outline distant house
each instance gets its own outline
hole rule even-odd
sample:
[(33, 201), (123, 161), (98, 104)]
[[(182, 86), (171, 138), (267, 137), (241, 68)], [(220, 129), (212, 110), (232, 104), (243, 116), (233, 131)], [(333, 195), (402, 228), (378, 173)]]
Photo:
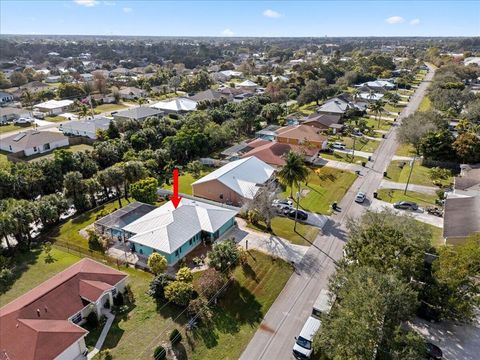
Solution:
[(121, 67), (114, 69), (109, 72), (109, 76), (112, 77), (127, 76), (131, 75), (130, 69), (129, 71), (128, 69)]
[(312, 126), (304, 125), (295, 125), (293, 126), (286, 126), (281, 128), (276, 131), (277, 135), (276, 140), (280, 143), (295, 145), (302, 145), (316, 147), (324, 150), (327, 146), (328, 141), (328, 137), (324, 135), (316, 128)]
[(3, 124), (12, 121), (21, 117), (30, 117), (30, 111), (26, 109), (10, 107), (0, 107), (0, 124)]
[(14, 97), (13, 95), (9, 93), (3, 92), (0, 91), (0, 106), (4, 106), (14, 101)]
[(281, 126), (277, 125), (271, 124), (255, 133), (255, 137), (260, 139), (272, 141), (277, 139), (277, 130), (281, 128)]
[(350, 109), (356, 109), (360, 111), (366, 111), (368, 104), (365, 102), (355, 102), (351, 100), (345, 95), (340, 95), (328, 100), (321, 105), (317, 110), (318, 113), (323, 114), (341, 115), (342, 116)]
[(320, 148), (318, 147), (295, 145), (259, 139), (255, 139), (246, 145), (245, 152), (240, 156), (243, 158), (254, 156), (260, 160), (274, 167), (280, 167), (286, 164), (285, 157), (291, 150), (303, 156), (305, 161), (311, 163), (317, 158)]
[(94, 117), (96, 118), (85, 120), (73, 120), (59, 125), (58, 129), (66, 135), (82, 136), (87, 137), (91, 139), (97, 139), (97, 130), (107, 130), (112, 119), (104, 117)]
[(480, 232), (480, 196), (474, 196), (470, 197), (457, 197), (447, 198), (445, 202), (444, 213), (444, 217), (443, 236), (445, 239), (446, 244), (459, 244), (465, 241), (469, 236)]
[(121, 99), (131, 100), (138, 99), (143, 97), (147, 95), (146, 91), (135, 87), (123, 87), (125, 88), (121, 88), (118, 92)]
[(37, 81), (33, 81), (19, 87), (12, 91), (11, 92), (15, 99), (21, 99), (21, 98), (26, 90), (32, 94), (37, 94), (43, 91), (45, 91), (51, 89), (48, 85), (42, 82)]
[(235, 78), (239, 78), (243, 76), (243, 73), (238, 71), (232, 70), (225, 70), (218, 72), (228, 79)]
[(88, 351), (84, 339), (89, 332), (80, 326), (91, 312), (95, 313), (100, 318), (104, 309), (109, 308), (113, 305), (113, 297), (125, 291), (127, 275), (119, 271), (87, 258), (86, 257), (8, 304), (0, 308), (0, 351), (2, 359), (19, 360), (45, 360), (49, 359), (64, 360), (86, 360)]
[(94, 75), (93, 75), (89, 73), (82, 73), (84, 74), (80, 74), (81, 79), (85, 82), (93, 81), (94, 79)]
[(33, 107), (37, 109), (37, 110), (45, 113), (48, 115), (57, 115), (62, 113), (72, 108), (74, 103), (72, 100), (48, 100), (48, 101), (41, 103), (38, 104)]
[(161, 117), (164, 113), (160, 110), (149, 107), (143, 106), (131, 108), (116, 112), (112, 112), (112, 115), (115, 120), (124, 120), (129, 119), (138, 121), (142, 121), (150, 117)]
[(0, 149), (12, 153), (17, 153), (22, 152), (26, 157), (51, 151), (55, 149), (69, 145), (68, 137), (59, 132), (51, 131), (47, 131), (27, 130), (10, 136), (2, 138), (0, 142)]
[(334, 133), (340, 128), (343, 127), (343, 121), (341, 115), (337, 114), (325, 114), (313, 113), (307, 117), (303, 120), (302, 124), (315, 127), (316, 128), (323, 131), (330, 129), (333, 129)]
[(231, 97), (227, 95), (217, 91), (211, 89), (207, 89), (207, 90), (199, 92), (194, 95), (189, 97), (188, 99), (192, 100), (198, 103), (198, 102), (203, 101), (210, 101), (217, 100), (221, 98), (231, 99)]
[(260, 86), (259, 85), (252, 81), (247, 79), (247, 80), (244, 81), (235, 85), (237, 86), (235, 87), (240, 88), (255, 89)]
[(242, 204), (246, 201), (253, 199), (261, 187), (271, 180), (275, 169), (271, 166), (253, 156), (234, 161), (227, 164), (196, 181), (192, 185), (193, 195), (199, 197), (218, 202), (223, 202), (238, 205)]
[(57, 83), (61, 81), (62, 77), (58, 75), (52, 75), (45, 78), (45, 83)]
[(161, 110), (166, 113), (183, 113), (192, 111), (196, 110), (197, 102), (188, 98), (179, 97), (174, 99), (165, 101), (160, 101), (150, 106), (153, 108)]
[(373, 90), (377, 92), (383, 93), (388, 90), (392, 90), (396, 88), (396, 86), (394, 82), (388, 80), (384, 80), (378, 79), (380, 80), (370, 81), (355, 86), (359, 88), (365, 87), (365, 88)]
[(153, 210), (122, 228), (126, 238), (134, 252), (147, 257), (155, 251), (166, 257), (169, 265), (175, 264), (204, 241), (214, 241), (223, 235), (235, 225), (235, 217), (238, 211), (231, 208), (214, 205), (201, 201), (183, 198), (176, 209), (171, 201)]

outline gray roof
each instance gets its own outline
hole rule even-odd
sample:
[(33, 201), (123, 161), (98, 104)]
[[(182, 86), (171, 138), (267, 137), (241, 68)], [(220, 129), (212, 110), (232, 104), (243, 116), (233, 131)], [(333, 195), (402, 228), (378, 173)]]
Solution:
[(245, 149), (249, 145), (245, 142), (240, 142), (242, 143), (238, 143), (226, 149), (221, 152), (221, 155), (226, 156), (230, 156), (238, 154), (240, 152)]
[(447, 198), (445, 203), (444, 216), (444, 230), (443, 235), (445, 238), (454, 237), (466, 237), (472, 234), (480, 231), (480, 196), (473, 197)]
[(311, 122), (313, 121), (318, 123), (327, 127), (331, 126), (333, 124), (337, 124), (339, 123), (341, 119), (341, 115), (337, 114), (322, 114), (314, 113), (307, 117), (304, 121), (307, 122)]
[(463, 175), (458, 177), (455, 177), (455, 189), (463, 190), (467, 190), (472, 187), (476, 185), (480, 184), (480, 168), (476, 168), (466, 171), (465, 170)]
[(226, 95), (214, 90), (210, 89), (203, 91), (197, 93), (188, 98), (197, 102), (207, 100), (213, 100), (218, 99), (222, 97), (227, 97)]
[(143, 119), (147, 117), (154, 116), (158, 116), (163, 114), (164, 113), (160, 110), (149, 107), (146, 107), (141, 106), (133, 108), (132, 108), (114, 113), (111, 114), (115, 118), (119, 117), (132, 119), (137, 120)]
[(0, 116), (10, 115), (12, 114), (21, 115), (29, 113), (30, 111), (26, 109), (21, 108), (7, 107), (0, 107)]
[(51, 131), (47, 131), (27, 130), (28, 131), (21, 132), (2, 139), (2, 145), (10, 145), (13, 147), (17, 147), (23, 149), (27, 149), (42, 146), (46, 144), (65, 139), (68, 138), (60, 132)]
[(95, 224), (109, 228), (122, 228), (136, 220), (145, 215), (156, 208), (155, 206), (138, 202), (132, 202), (124, 207), (115, 211), (112, 213), (96, 221)]
[(322, 105), (319, 107), (318, 112), (325, 112), (337, 114), (344, 114), (349, 107), (349, 103), (339, 98), (334, 98), (327, 101)]

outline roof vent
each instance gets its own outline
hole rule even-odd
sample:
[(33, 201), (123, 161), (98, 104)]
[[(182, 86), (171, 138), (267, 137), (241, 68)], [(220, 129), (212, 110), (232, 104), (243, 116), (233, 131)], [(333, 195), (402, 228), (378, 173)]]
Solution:
[(37, 315), (39, 318), (41, 314), (40, 309), (35, 310), (37, 311)]

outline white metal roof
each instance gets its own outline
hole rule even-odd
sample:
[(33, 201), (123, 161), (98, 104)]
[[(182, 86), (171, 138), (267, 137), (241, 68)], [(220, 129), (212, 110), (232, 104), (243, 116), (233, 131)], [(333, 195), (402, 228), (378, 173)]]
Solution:
[(171, 111), (192, 111), (196, 109), (197, 103), (197, 102), (190, 99), (184, 98), (175, 98), (175, 99), (167, 101), (160, 101), (151, 106), (151, 107), (162, 110)]
[(259, 85), (254, 82), (250, 80), (246, 80), (236, 85), (239, 87), (256, 87)]
[(152, 211), (135, 221), (124, 227), (125, 231), (135, 234), (129, 240), (136, 243), (141, 244), (166, 253), (172, 253), (194, 236), (202, 230), (213, 233), (236, 215), (237, 211), (199, 201), (182, 198), (179, 206), (175, 209), (171, 201)]
[(74, 103), (73, 102), (72, 100), (48, 100), (48, 101), (35, 105), (35, 107), (43, 108), (48, 109), (55, 109), (69, 106)]
[(217, 180), (225, 185), (243, 197), (249, 199), (253, 199), (259, 188), (259, 184), (263, 184), (271, 177), (274, 172), (274, 168), (254, 156), (234, 161), (227, 164), (194, 182), (192, 185), (198, 184), (213, 180)]

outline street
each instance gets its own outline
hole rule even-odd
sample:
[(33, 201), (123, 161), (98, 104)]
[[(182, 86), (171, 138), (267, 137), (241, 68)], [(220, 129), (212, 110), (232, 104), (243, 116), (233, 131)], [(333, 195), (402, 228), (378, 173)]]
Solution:
[[(299, 333), (304, 323), (311, 312), (313, 304), (321, 290), (328, 287), (328, 278), (335, 270), (335, 262), (342, 257), (342, 249), (347, 239), (346, 229), (345, 225), (348, 218), (360, 216), (369, 206), (375, 192), (378, 188), (383, 179), (383, 174), (393, 157), (398, 146), (394, 132), (397, 128), (393, 126), (372, 156), (372, 160), (367, 165), (339, 204), (339, 211), (332, 216), (323, 227), (322, 234), (317, 237), (313, 244), (308, 250), (303, 259), (264, 318), (259, 328), (240, 358), (245, 360), (260, 359), (293, 359), (292, 350), (294, 339)], [(398, 118), (398, 123), (405, 117), (415, 112), (424, 96), (428, 85), (435, 72), (431, 67), (428, 74)], [(354, 202), (355, 194), (361, 190), (367, 194), (367, 199), (364, 204), (358, 204)]]

